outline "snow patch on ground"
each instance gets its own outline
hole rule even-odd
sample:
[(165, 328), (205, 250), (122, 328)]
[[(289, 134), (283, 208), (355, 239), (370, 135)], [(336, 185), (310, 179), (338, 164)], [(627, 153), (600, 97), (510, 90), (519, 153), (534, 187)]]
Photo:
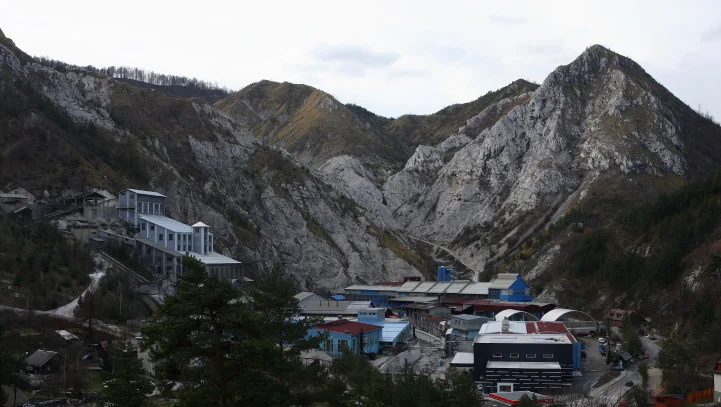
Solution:
[(100, 280), (104, 277), (105, 273), (104, 269), (106, 268), (105, 262), (102, 256), (95, 254), (96, 271), (90, 275), (91, 281), (88, 287), (75, 299), (69, 303), (48, 312), (50, 314), (66, 317), (71, 319), (74, 318), (74, 312), (78, 305), (78, 299), (87, 293), (94, 291), (97, 287)]

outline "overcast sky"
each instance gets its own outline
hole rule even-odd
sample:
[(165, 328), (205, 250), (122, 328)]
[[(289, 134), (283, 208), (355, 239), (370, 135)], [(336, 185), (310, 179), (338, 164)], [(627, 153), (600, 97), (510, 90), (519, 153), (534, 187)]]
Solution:
[(721, 4), (717, 1), (605, 1), (601, 2), (521, 1), (363, 1), (191, 1), (129, 0), (110, 2), (98, 0), (32, 1), (0, 0), (0, 29), (27, 53), (81, 65), (123, 65), (213, 81), (236, 90), (262, 79), (308, 84), (330, 93), (343, 102), (356, 103), (385, 116), (432, 113), (448, 105), (473, 100), (488, 91), (498, 89), (520, 77), (541, 83), (555, 67), (569, 63), (589, 45), (599, 43), (638, 62), (655, 78), (692, 107), (701, 107), (721, 120)]

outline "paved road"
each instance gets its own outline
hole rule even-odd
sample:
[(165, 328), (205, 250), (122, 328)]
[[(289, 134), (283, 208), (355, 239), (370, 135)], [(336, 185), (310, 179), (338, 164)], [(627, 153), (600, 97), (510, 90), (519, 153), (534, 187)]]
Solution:
[(651, 364), (655, 364), (656, 361), (661, 348), (658, 344), (658, 336), (656, 341), (651, 340), (647, 337), (641, 337), (641, 341), (645, 350), (649, 355), (649, 360)]

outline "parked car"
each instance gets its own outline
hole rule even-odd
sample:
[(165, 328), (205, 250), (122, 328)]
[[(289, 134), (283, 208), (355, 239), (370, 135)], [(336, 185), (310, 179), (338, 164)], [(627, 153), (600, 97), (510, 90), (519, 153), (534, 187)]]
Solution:
[(633, 381), (628, 381), (624, 384), (626, 385), (624, 386), (631, 387), (634, 385)]
[(598, 341), (601, 345), (602, 344), (606, 343), (606, 339), (602, 337), (598, 339)]
[(624, 370), (623, 366), (615, 365), (616, 366), (612, 366), (610, 370), (617, 371), (624, 371)]

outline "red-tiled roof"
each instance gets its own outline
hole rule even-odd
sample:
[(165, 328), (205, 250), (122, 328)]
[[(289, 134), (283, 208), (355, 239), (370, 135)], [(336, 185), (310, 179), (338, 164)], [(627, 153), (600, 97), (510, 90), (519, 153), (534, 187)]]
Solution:
[(365, 333), (382, 329), (382, 327), (374, 325), (341, 319), (335, 321), (327, 322), (316, 326), (317, 329), (331, 331), (341, 333), (347, 333), (353, 335), (358, 335), (362, 331)]

